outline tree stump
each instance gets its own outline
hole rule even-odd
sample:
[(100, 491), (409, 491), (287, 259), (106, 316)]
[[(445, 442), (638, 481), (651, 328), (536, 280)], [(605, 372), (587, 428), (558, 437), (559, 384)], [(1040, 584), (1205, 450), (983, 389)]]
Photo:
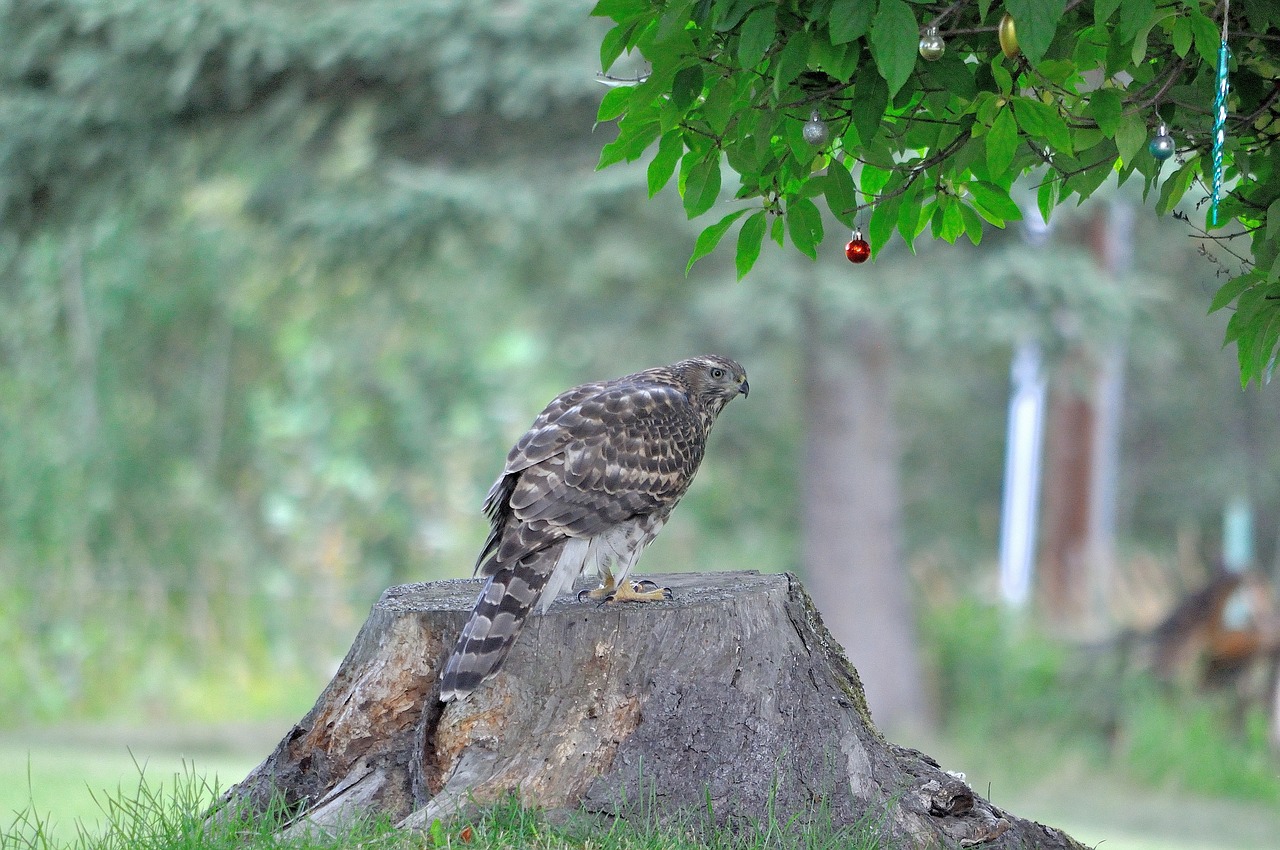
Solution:
[(730, 826), (805, 815), (822, 805), (837, 826), (874, 819), (889, 837), (904, 846), (1081, 847), (1062, 832), (1006, 814), (922, 753), (886, 742), (873, 724), (856, 674), (795, 576), (736, 572), (652, 576), (674, 590), (675, 600), (663, 603), (604, 605), (564, 597), (527, 623), (501, 672), (465, 700), (440, 704), (438, 675), (482, 585), (479, 579), (392, 586), (375, 605), (335, 676), (313, 707), (258, 767), (225, 794), (220, 804), (259, 814), (279, 794), (302, 825), (338, 826), (356, 814), (382, 813), (408, 828), (422, 828), (472, 802), (484, 803), (515, 793), (525, 805), (626, 817), (641, 814), (675, 818), (696, 810)]

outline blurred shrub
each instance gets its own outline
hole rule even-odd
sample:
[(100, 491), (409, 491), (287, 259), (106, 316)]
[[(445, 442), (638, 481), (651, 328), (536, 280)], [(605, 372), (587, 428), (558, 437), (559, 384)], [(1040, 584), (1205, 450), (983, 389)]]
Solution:
[(1149, 673), (1133, 668), (1120, 641), (1080, 648), (1055, 641), (997, 607), (963, 599), (931, 610), (921, 621), (926, 652), (932, 663), (945, 735), (963, 747), (980, 746), (987, 755), (1017, 769), (1041, 773), (1042, 760), (1084, 756), (1094, 766), (1115, 768), (1138, 780), (1155, 785), (1170, 785), (1195, 792), (1280, 802), (1280, 761), (1268, 746), (1266, 717), (1258, 706), (1240, 706), (1226, 694), (1185, 691), (1159, 683)]

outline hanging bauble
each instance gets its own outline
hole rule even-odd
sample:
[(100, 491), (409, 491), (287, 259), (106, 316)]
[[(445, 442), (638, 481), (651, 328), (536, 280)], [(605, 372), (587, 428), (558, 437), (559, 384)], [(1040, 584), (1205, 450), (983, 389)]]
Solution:
[(1006, 12), (999, 23), (998, 28), (998, 37), (1001, 48), (1005, 56), (1012, 59), (1020, 53), (1014, 20), (1010, 14)]
[(1162, 122), (1158, 127), (1156, 134), (1152, 137), (1149, 143), (1149, 150), (1151, 154), (1157, 161), (1162, 162), (1168, 159), (1175, 153), (1176, 145), (1174, 138), (1169, 134), (1167, 125)]
[(918, 48), (921, 57), (929, 61), (934, 61), (939, 59), (944, 55), (946, 46), (943, 38), (939, 34), (936, 26), (929, 26), (920, 40)]
[(845, 255), (849, 261), (856, 264), (860, 264), (869, 259), (871, 252), (870, 244), (863, 238), (860, 230), (854, 230), (852, 233), (852, 239), (845, 245)]
[(805, 124), (802, 130), (802, 134), (805, 141), (814, 146), (821, 146), (826, 144), (831, 136), (828, 126), (821, 118), (817, 110), (813, 110), (810, 119)]

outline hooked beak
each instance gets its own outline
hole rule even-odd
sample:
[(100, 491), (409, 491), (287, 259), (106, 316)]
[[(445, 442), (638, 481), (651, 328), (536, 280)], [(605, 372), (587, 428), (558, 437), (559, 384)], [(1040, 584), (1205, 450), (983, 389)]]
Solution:
[(739, 390), (741, 394), (745, 399), (749, 394), (749, 385), (748, 381), (744, 377), (739, 385)]

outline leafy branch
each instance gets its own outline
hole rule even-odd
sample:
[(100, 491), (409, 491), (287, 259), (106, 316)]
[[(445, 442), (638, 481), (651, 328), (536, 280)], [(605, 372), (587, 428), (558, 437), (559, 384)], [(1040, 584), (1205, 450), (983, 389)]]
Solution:
[[(737, 199), (760, 204), (734, 211), (702, 231), (689, 264), (711, 252), (733, 227), (739, 229), (735, 262), (740, 276), (751, 270), (766, 237), (815, 258), (824, 234), (820, 203), (846, 227), (869, 210), (873, 256), (898, 237), (909, 246), (927, 228), (936, 239), (980, 241), (985, 231), (1022, 217), (1009, 192), (1017, 181), (1035, 179), (1037, 203), (1047, 219), (1060, 204), (1084, 201), (1110, 178), (1138, 181), (1161, 213), (1176, 212), (1191, 186), (1201, 186), (1211, 174), (1216, 63), (1226, 5), (1205, 0), (1171, 3), (1148, 0), (958, 0), (942, 3), (909, 3), (904, 0), (798, 0), (780, 5), (757, 0), (601, 0), (595, 12), (616, 24), (601, 47), (604, 71), (623, 50), (638, 51), (654, 70), (642, 83), (605, 96), (599, 120), (618, 120), (619, 136), (602, 151), (600, 166), (638, 158), (656, 147), (649, 171), (651, 194), (674, 178), (690, 218), (709, 212), (721, 190), (720, 171), (726, 165), (738, 175)], [(1242, 1), (1232, 16), (1229, 139), (1222, 159), (1231, 179), (1220, 209), (1226, 230), (1250, 241), (1250, 265), (1222, 289), (1238, 307), (1229, 338), (1238, 343), (1242, 381), (1268, 377), (1280, 339), (1280, 310), (1266, 294), (1280, 271), (1280, 227), (1271, 224), (1270, 212), (1280, 213), (1280, 164), (1271, 149), (1280, 130), (1275, 106), (1280, 94), (1273, 70), (1280, 62), (1280, 10), (1267, 3)], [(1175, 129), (1179, 160), (1171, 165), (1155, 157), (1147, 143), (1159, 123)], [(933, 25), (947, 41), (944, 55), (928, 62), (917, 52), (920, 34)], [(996, 37), (1006, 13), (1016, 23), (1016, 44), (1001, 44)], [(827, 129), (807, 140), (802, 128), (816, 110)], [(1240, 298), (1261, 308), (1241, 311)]]

